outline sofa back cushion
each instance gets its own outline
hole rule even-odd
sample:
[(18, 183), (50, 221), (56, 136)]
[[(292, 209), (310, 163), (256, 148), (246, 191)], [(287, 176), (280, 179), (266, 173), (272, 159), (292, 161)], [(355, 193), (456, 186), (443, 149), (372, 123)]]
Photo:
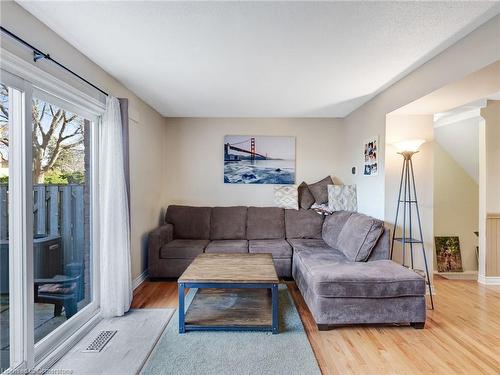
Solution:
[(233, 207), (214, 207), (211, 212), (210, 231), (210, 239), (215, 240), (241, 240), (246, 239), (247, 211), (247, 207), (239, 206)]
[(331, 247), (335, 249), (339, 248), (337, 243), (339, 235), (350, 216), (351, 216), (352, 212), (344, 211), (337, 211), (328, 216), (325, 218), (322, 229), (322, 237), (325, 243), (326, 243)]
[(324, 217), (313, 210), (304, 210), (285, 210), (285, 217), (286, 239), (321, 239), (322, 228)]
[(179, 239), (210, 239), (210, 229), (211, 207), (197, 207), (172, 205), (167, 208), (166, 217), (166, 221), (174, 225), (174, 238)]
[(366, 261), (369, 257), (374, 247), (382, 234), (384, 230), (384, 222), (359, 213), (352, 213), (349, 217), (341, 230), (336, 242), (337, 248), (338, 250), (342, 251), (347, 258), (352, 261)]
[(247, 240), (280, 239), (285, 238), (284, 209), (275, 207), (249, 207), (247, 215)]

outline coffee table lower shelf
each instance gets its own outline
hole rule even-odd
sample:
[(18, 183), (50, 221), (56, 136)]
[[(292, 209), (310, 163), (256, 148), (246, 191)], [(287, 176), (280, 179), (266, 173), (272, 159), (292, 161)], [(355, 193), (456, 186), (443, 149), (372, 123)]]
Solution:
[[(273, 333), (278, 333), (278, 289), (277, 284), (215, 284), (179, 283), (179, 332), (183, 333), (187, 331), (269, 331)], [(184, 305), (184, 291), (186, 287), (198, 289), (186, 312)]]

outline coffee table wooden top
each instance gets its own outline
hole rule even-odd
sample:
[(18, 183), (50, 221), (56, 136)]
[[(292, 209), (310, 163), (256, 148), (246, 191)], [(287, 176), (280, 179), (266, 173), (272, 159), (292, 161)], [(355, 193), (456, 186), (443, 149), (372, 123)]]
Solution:
[(271, 254), (248, 254), (250, 253), (233, 254), (205, 253), (197, 256), (178, 280), (179, 283), (185, 283), (189, 282), (200, 283), (278, 283), (279, 281), (274, 265)]

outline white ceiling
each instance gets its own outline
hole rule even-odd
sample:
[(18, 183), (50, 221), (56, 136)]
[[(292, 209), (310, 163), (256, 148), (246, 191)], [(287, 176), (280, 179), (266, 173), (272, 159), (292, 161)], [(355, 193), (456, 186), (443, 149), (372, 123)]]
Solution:
[(20, 1), (21, 5), (165, 116), (220, 117), (344, 117), (383, 89), (443, 50), (499, 12), (498, 3), (490, 2), (204, 2), (80, 2)]

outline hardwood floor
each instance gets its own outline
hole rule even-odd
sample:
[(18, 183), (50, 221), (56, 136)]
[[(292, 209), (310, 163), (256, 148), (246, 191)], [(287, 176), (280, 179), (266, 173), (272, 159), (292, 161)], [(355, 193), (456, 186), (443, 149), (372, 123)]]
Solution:
[[(323, 374), (494, 374), (500, 374), (500, 286), (484, 286), (472, 281), (435, 279), (436, 292), (435, 301), (436, 311), (429, 310), (425, 329), (419, 331), (409, 327), (348, 327), (327, 331), (318, 331), (313, 319), (294, 282), (287, 283), (301, 317), (310, 342)], [(175, 282), (152, 282), (146, 281), (135, 291), (132, 308), (177, 307), (177, 287)]]

